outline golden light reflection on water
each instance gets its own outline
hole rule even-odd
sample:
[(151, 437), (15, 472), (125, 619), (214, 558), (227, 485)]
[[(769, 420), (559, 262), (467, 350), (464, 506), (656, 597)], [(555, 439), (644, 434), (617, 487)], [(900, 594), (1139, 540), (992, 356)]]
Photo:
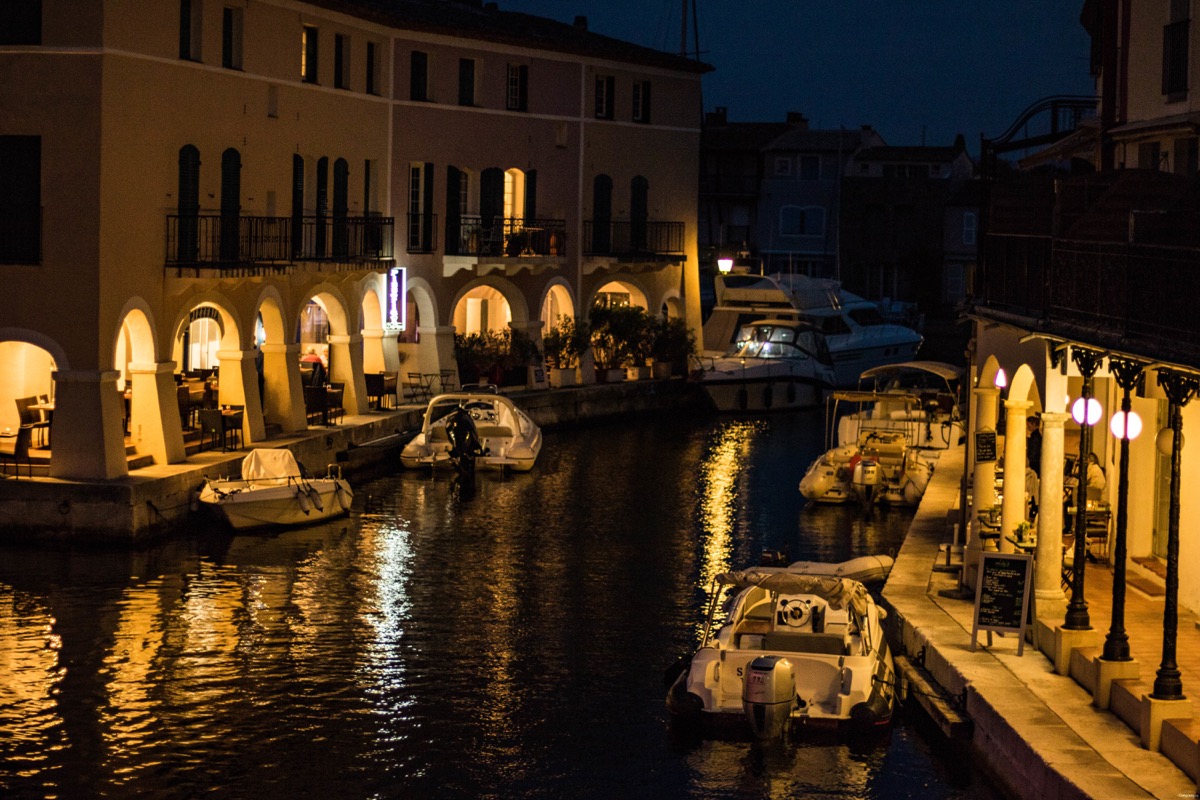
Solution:
[(0, 707), (9, 710), (4, 716), (5, 738), (50, 746), (50, 728), (57, 724), (56, 705), (57, 687), (66, 670), (59, 663), (62, 642), (55, 630), (56, 621), (45, 608), (31, 598), (0, 584), (0, 668), (4, 676), (0, 681)]
[[(700, 465), (699, 472), (700, 516), (699, 520), (702, 556), (699, 573), (700, 589), (705, 594), (705, 605), (712, 600), (710, 595), (715, 577), (730, 568), (735, 530), (741, 508), (738, 486), (750, 454), (752, 441), (760, 429), (761, 423), (747, 420), (730, 422), (720, 431), (714, 433), (712, 445)], [(702, 619), (697, 625), (702, 632), (703, 624)]]

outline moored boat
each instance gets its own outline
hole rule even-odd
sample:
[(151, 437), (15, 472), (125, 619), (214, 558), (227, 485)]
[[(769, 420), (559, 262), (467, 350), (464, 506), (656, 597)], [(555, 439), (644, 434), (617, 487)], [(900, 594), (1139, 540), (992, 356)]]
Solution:
[(840, 446), (830, 449), (812, 463), (799, 483), (799, 490), (805, 498), (819, 503), (838, 504), (855, 501), (867, 506), (878, 504), (909, 507), (918, 505), (931, 478), (935, 459), (920, 449), (907, 446), (903, 433), (866, 431), (861, 433), (857, 444)]
[(934, 361), (910, 361), (866, 369), (860, 376), (858, 390), (836, 390), (830, 395), (829, 418), (837, 436), (828, 446), (856, 443), (864, 432), (897, 432), (903, 435), (908, 446), (936, 450), (941, 450), (961, 443), (964, 433), (963, 417), (959, 405), (962, 370), (952, 365)]
[(200, 505), (209, 509), (236, 530), (304, 525), (325, 520), (348, 513), (353, 499), (351, 487), (341, 476), (340, 466), (330, 464), (325, 477), (315, 478), (309, 475), (291, 451), (283, 449), (257, 448), (249, 452), (242, 462), (240, 478), (207, 479), (201, 488), (198, 499)]
[[(859, 732), (877, 730), (891, 722), (895, 701), (895, 670), (882, 624), (886, 614), (876, 603), (862, 582), (835, 573), (841, 565), (800, 562), (784, 568), (761, 567), (719, 574), (700, 646), (668, 690), (667, 706), (674, 720), (707, 726), (724, 723), (749, 730), (760, 739), (776, 738), (797, 725), (848, 727)], [(726, 589), (733, 590), (725, 617), (718, 620), (719, 599)], [(884, 562), (863, 568), (884, 569)]]
[(487, 391), (443, 393), (432, 398), (426, 408), (421, 429), (401, 451), (401, 463), (407, 468), (430, 467), (454, 467), (458, 459), (458, 453), (453, 440), (459, 423), (470, 429), (471, 442), (469, 455), (475, 467), (483, 469), (508, 469), (520, 472), (532, 470), (542, 446), (542, 434), (539, 426), (507, 396)]
[(717, 410), (754, 412), (814, 407), (822, 403), (826, 392), (832, 385), (832, 370), (823, 338), (811, 325), (793, 320), (768, 319), (752, 322), (742, 327), (733, 346), (723, 357), (699, 358), (699, 366), (691, 372), (690, 379), (702, 387)]

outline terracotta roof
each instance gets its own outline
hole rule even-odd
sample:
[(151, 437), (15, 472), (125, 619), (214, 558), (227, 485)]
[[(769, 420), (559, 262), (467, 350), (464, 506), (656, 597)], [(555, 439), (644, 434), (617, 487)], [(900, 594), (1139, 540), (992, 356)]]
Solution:
[(402, 30), (438, 33), (445, 35), (599, 58), (698, 74), (710, 71), (714, 68), (705, 63), (593, 33), (584, 27), (521, 13), (504, 11), (494, 3), (483, 4), (474, 0), (308, 0), (312, 5), (348, 14)]

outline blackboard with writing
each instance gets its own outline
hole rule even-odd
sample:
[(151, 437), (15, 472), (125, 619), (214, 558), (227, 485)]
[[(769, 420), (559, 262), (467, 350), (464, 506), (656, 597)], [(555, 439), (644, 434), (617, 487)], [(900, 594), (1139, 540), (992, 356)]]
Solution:
[(996, 433), (993, 431), (980, 431), (975, 434), (975, 459), (977, 463), (995, 462), (997, 458), (996, 447)]
[(971, 649), (975, 649), (977, 635), (979, 630), (989, 631), (989, 643), (991, 631), (1011, 631), (1019, 634), (1018, 655), (1023, 654), (1025, 624), (1027, 616), (1030, 587), (1032, 556), (1027, 554), (1007, 553), (982, 553), (979, 569), (974, 614)]

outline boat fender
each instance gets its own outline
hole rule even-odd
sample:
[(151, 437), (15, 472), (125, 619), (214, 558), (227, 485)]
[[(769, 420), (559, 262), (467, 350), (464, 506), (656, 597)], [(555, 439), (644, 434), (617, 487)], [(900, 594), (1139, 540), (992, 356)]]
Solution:
[(684, 669), (678, 676), (671, 685), (667, 695), (666, 703), (668, 711), (676, 718), (682, 721), (699, 723), (704, 707), (704, 701), (700, 696), (692, 692), (687, 691), (688, 670)]
[(349, 510), (351, 503), (348, 497), (349, 492), (348, 488), (343, 481), (339, 480), (335, 482), (335, 495), (342, 510), (347, 511)]
[(311, 503), (319, 512), (323, 512), (323, 503), (320, 496), (320, 492), (315, 487), (308, 485), (305, 490)]
[(308, 495), (303, 489), (298, 487), (295, 496), (301, 511), (306, 515), (308, 515), (310, 511), (310, 504)]

